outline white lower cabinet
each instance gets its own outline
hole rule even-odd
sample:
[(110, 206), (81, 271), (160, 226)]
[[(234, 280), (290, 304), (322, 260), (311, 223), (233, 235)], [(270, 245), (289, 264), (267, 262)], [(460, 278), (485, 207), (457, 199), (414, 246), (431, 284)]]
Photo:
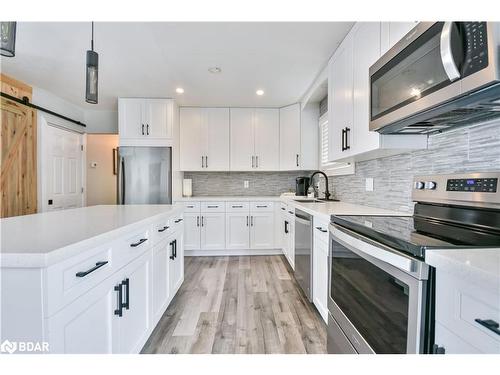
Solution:
[(206, 250), (210, 250), (225, 249), (225, 213), (216, 212), (214, 213), (201, 213), (201, 249)]
[(226, 249), (249, 249), (250, 245), (249, 228), (250, 222), (249, 211), (245, 212), (230, 212), (226, 213)]
[(169, 240), (165, 239), (159, 243), (153, 248), (152, 261), (152, 275), (153, 285), (152, 312), (154, 320), (158, 320), (168, 306), (170, 294), (169, 277), (170, 274), (169, 269), (169, 259), (171, 248)]
[(168, 280), (169, 280), (170, 300), (172, 299), (184, 280), (184, 250), (183, 239), (179, 232), (173, 236), (173, 238), (169, 242), (170, 251), (168, 259), (169, 261), (168, 271), (169, 275)]
[(200, 219), (201, 213), (184, 213), (184, 245), (186, 250), (199, 250), (201, 245), (200, 228)]
[[(326, 324), (328, 320), (328, 239), (328, 233), (323, 231), (327, 231), (328, 225), (318, 225), (315, 219), (313, 231), (313, 302), (324, 320)], [(326, 233), (326, 239), (323, 237)]]
[(269, 249), (274, 247), (274, 212), (250, 212), (250, 249)]

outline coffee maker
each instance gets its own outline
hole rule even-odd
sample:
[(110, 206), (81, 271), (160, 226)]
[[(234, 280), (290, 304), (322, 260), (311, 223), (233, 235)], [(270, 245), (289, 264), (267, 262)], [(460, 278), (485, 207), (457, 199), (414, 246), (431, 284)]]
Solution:
[(307, 196), (308, 189), (310, 185), (310, 178), (308, 177), (297, 177), (296, 180), (296, 196)]

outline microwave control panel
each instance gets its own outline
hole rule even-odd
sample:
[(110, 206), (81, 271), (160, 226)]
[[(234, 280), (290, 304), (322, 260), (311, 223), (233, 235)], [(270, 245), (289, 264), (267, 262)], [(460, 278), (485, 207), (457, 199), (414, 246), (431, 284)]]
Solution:
[(465, 58), (462, 69), (462, 78), (482, 70), (488, 66), (488, 54), (487, 31), (487, 26), (486, 22), (462, 22), (462, 35), (463, 35)]

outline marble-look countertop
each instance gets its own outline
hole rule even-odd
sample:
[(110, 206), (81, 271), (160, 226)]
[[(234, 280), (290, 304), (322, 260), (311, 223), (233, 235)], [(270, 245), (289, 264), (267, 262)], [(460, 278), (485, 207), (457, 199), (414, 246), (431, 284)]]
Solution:
[(49, 212), (0, 219), (1, 235), (0, 260), (0, 267), (45, 267), (75, 255), (81, 252), (128, 233), (139, 225), (147, 225), (154, 222), (161, 215), (170, 213), (174, 214), (182, 211), (182, 206), (162, 205), (102, 205)]
[(430, 250), (426, 251), (425, 262), (436, 268), (437, 272), (444, 272), (454, 274), (460, 278), (483, 286), (489, 288), (496, 286), (500, 291), (500, 248), (496, 249), (464, 249)]

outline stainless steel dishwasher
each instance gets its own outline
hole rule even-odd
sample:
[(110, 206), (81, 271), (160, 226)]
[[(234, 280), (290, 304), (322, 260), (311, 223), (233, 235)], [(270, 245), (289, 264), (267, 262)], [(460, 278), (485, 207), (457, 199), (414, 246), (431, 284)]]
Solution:
[(309, 300), (312, 301), (312, 222), (312, 216), (303, 211), (296, 209), (295, 212), (295, 273), (294, 271), (295, 278)]

